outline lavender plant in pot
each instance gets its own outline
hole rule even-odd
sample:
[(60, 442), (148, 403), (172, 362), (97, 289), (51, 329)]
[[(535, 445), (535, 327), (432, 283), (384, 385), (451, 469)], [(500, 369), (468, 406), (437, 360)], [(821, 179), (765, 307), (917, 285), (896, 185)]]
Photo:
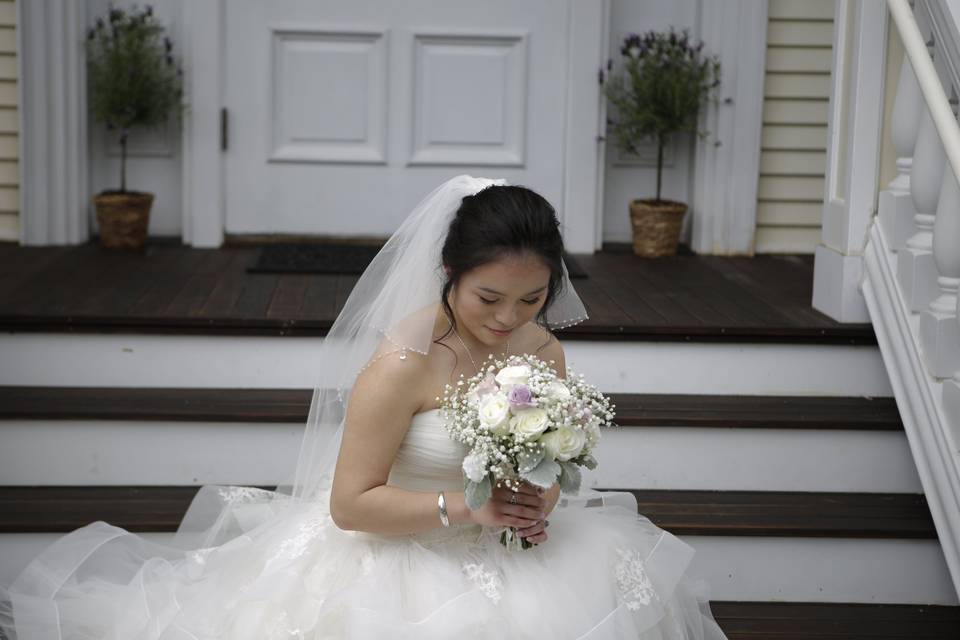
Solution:
[(130, 133), (135, 127), (156, 128), (168, 122), (172, 114), (179, 120), (183, 112), (182, 91), (182, 71), (173, 57), (172, 44), (149, 4), (143, 10), (109, 7), (107, 19), (97, 18), (93, 27), (88, 30), (86, 42), (89, 107), (94, 120), (105, 124), (108, 131), (116, 132), (121, 150), (119, 189), (102, 191), (93, 198), (100, 230), (101, 246), (112, 248), (142, 248), (145, 243), (154, 193), (128, 190), (126, 176), (127, 146)]
[[(608, 118), (608, 130), (614, 134), (618, 147), (630, 153), (637, 154), (641, 145), (652, 141), (657, 150), (656, 198), (630, 200), (630, 212), (634, 253), (645, 258), (676, 254), (684, 214), (688, 211), (686, 203), (661, 198), (664, 149), (673, 135), (682, 132), (695, 132), (702, 136), (707, 133), (697, 131), (700, 109), (709, 101), (715, 101), (715, 90), (720, 81), (720, 63), (718, 57), (702, 55), (703, 43), (691, 42), (687, 29), (677, 33), (672, 26), (666, 33), (652, 30), (641, 35), (629, 34), (621, 46), (622, 70), (605, 78), (602, 69), (600, 79), (605, 96), (615, 108), (616, 117)], [(613, 67), (611, 59), (607, 65), (607, 72)]]

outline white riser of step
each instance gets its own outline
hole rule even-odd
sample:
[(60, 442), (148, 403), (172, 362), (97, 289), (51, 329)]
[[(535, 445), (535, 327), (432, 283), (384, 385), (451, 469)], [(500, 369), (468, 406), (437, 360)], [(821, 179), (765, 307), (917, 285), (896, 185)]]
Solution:
[[(805, 602), (851, 602), (958, 605), (938, 542), (931, 540), (915, 540), (706, 536), (679, 536), (697, 550), (687, 574), (694, 580), (706, 579), (711, 600)], [(9, 584), (28, 562), (62, 534), (0, 534), (0, 583)], [(140, 533), (145, 539), (168, 544), (172, 533)]]
[[(656, 427), (619, 427), (605, 431), (597, 455), (601, 467), (583, 477), (586, 485), (607, 488), (698, 489), (923, 493), (904, 432), (886, 431)], [(177, 422), (7, 420), (0, 425), (0, 485), (184, 485), (211, 484), (274, 485), (293, 473), (304, 427), (300, 424)]]
[[(161, 336), (126, 334), (51, 334), (7, 333), (0, 336), (0, 385), (154, 387), (313, 388), (321, 362), (317, 355), (322, 338), (227, 336)], [(893, 397), (879, 350), (874, 346), (786, 344), (642, 342), (591, 342), (567, 340), (564, 344), (567, 365), (604, 392), (724, 394), (765, 394)]]

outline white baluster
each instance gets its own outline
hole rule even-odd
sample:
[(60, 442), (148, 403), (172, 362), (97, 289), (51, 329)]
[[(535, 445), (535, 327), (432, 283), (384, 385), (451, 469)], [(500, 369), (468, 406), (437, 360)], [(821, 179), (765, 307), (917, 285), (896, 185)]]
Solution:
[(907, 240), (906, 247), (898, 251), (897, 269), (899, 281), (910, 310), (918, 312), (924, 310), (939, 292), (936, 279), (937, 273), (932, 254), (932, 234), (936, 211), (946, 159), (943, 148), (928, 108), (923, 106), (910, 177), (910, 191), (915, 211), (914, 221), (915, 233)]
[(919, 337), (925, 365), (930, 374), (939, 378), (948, 377), (960, 368), (960, 327), (957, 320), (957, 293), (960, 282), (960, 187), (951, 168), (948, 163), (944, 169), (933, 231), (933, 259), (938, 272), (937, 281), (941, 294), (929, 304), (929, 308), (921, 313)]
[(896, 152), (898, 176), (888, 185), (888, 189), (895, 191), (908, 192), (910, 170), (918, 133), (921, 113), (924, 107), (922, 94), (915, 74), (908, 58), (904, 56), (899, 79), (891, 119), (892, 142)]
[(892, 249), (901, 249), (906, 245), (906, 241), (914, 231), (914, 221), (915, 212), (910, 192), (910, 175), (921, 115), (924, 104), (919, 84), (908, 57), (904, 56), (900, 71), (891, 119), (892, 142), (897, 156), (896, 165), (898, 174), (879, 195), (878, 206), (878, 215), (879, 223)]

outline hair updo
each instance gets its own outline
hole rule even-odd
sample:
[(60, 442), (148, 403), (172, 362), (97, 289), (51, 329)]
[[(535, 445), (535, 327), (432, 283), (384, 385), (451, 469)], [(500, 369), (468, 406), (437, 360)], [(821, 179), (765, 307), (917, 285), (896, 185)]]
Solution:
[(536, 317), (536, 323), (547, 330), (546, 313), (559, 294), (563, 281), (562, 256), (564, 248), (558, 220), (552, 205), (535, 191), (519, 185), (491, 185), (471, 195), (465, 196), (450, 225), (441, 252), (442, 263), (450, 270), (442, 289), (441, 302), (451, 326), (435, 343), (447, 336), (456, 325), (447, 297), (452, 289), (466, 273), (475, 268), (507, 256), (533, 253), (551, 270), (546, 298)]

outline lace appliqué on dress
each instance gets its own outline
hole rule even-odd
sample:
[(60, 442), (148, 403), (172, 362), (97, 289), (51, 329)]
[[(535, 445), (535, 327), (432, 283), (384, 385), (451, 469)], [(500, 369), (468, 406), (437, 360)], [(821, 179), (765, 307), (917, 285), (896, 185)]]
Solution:
[(654, 589), (645, 569), (643, 560), (638, 550), (634, 549), (626, 550), (618, 547), (616, 551), (620, 558), (619, 562), (615, 565), (614, 572), (620, 594), (629, 610), (637, 610), (643, 605), (647, 605), (654, 599), (659, 597)]
[(483, 563), (474, 563), (466, 562), (462, 564), (462, 569), (469, 579), (475, 583), (487, 597), (491, 599), (495, 603), (499, 601), (502, 595), (502, 581), (499, 575), (494, 571), (485, 569)]
[(217, 490), (218, 495), (227, 503), (232, 505), (252, 502), (256, 499), (261, 498), (271, 498), (272, 492), (254, 487), (242, 486), (229, 486), (227, 487), (219, 487)]
[(325, 530), (327, 526), (327, 520), (322, 516), (316, 516), (307, 519), (299, 524), (295, 535), (284, 539), (280, 544), (275, 554), (269, 559), (268, 563), (277, 559), (294, 560), (303, 554), (311, 542), (318, 540), (326, 540)]

